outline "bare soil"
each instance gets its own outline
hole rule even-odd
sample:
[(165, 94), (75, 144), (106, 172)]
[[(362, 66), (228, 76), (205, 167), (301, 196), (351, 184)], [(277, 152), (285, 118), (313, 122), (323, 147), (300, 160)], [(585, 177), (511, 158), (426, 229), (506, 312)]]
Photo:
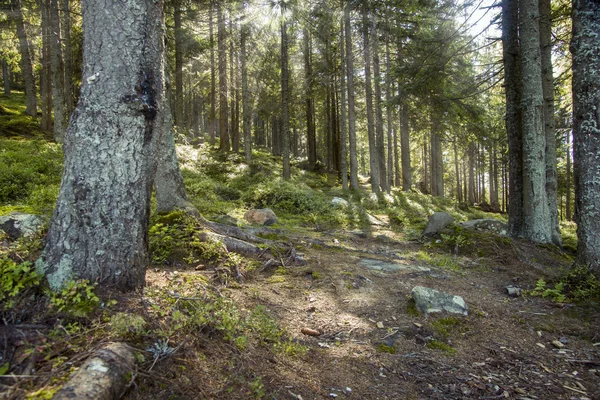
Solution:
[[(187, 339), (173, 356), (157, 363), (150, 372), (141, 369), (127, 399), (236, 399), (257, 398), (280, 399), (517, 399), (600, 399), (600, 313), (598, 304), (579, 305), (554, 303), (547, 299), (529, 296), (509, 297), (505, 289), (508, 284), (531, 290), (540, 277), (556, 276), (560, 270), (569, 267), (569, 260), (558, 250), (484, 234), (468, 249), (454, 257), (455, 265), (436, 267), (419, 260), (417, 253), (425, 243), (408, 241), (391, 231), (373, 228), (367, 235), (341, 231), (330, 232), (296, 231), (289, 236), (308, 262), (303, 266), (287, 266), (287, 273), (273, 278), (273, 270), (248, 274), (244, 283), (222, 291), (246, 310), (262, 304), (296, 341), (309, 347), (307, 353), (296, 357), (280, 354), (259, 345), (242, 352), (204, 333)], [(447, 315), (420, 316), (411, 304), (411, 291), (417, 284), (464, 297), (469, 309), (469, 317), (451, 318)], [(360, 265), (363, 258), (397, 263), (408, 268), (395, 271), (375, 270)], [(167, 271), (161, 269), (148, 271), (148, 285), (167, 285), (177, 267)], [(436, 247), (425, 250), (435, 254), (450, 254), (448, 249)], [(209, 271), (178, 270), (177, 274), (213, 274)], [(303, 335), (303, 331), (316, 331), (320, 336)], [(564, 347), (557, 348), (554, 341), (564, 342)]]

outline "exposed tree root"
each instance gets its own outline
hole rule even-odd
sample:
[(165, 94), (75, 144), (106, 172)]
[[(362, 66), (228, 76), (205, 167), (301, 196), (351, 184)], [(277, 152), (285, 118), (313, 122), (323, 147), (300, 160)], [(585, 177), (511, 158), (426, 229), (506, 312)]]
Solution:
[(109, 343), (95, 352), (69, 379), (65, 385), (54, 395), (53, 400), (81, 399), (110, 400), (120, 398), (131, 380), (135, 369), (135, 358), (132, 349), (123, 343)]

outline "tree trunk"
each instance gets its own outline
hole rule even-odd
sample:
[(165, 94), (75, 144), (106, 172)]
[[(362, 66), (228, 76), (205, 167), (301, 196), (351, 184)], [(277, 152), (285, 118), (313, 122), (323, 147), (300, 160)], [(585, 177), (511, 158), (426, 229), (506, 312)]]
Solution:
[(74, 108), (73, 69), (73, 55), (71, 35), (71, 23), (70, 0), (61, 0), (62, 18), (61, 24), (62, 32), (62, 40), (64, 44), (63, 51), (64, 49), (64, 91), (66, 112), (67, 118), (70, 116)]
[(391, 69), (389, 39), (389, 28), (386, 23), (387, 30), (386, 37), (386, 100), (387, 134), (387, 183), (386, 185), (388, 194), (389, 193), (394, 182), (394, 154), (393, 143), (396, 135), (394, 131), (391, 100), (392, 89), (391, 78), (392, 74)]
[(467, 197), (469, 206), (475, 204), (475, 167), (476, 163), (475, 159), (476, 155), (476, 148), (475, 143), (471, 142), (468, 149), (469, 155), (468, 178), (468, 197)]
[(211, 101), (209, 121), (209, 142), (211, 146), (215, 146), (215, 141), (217, 128), (216, 111), (216, 65), (215, 61), (214, 38), (214, 22), (213, 18), (214, 4), (211, 0), (209, 8), (209, 37), (210, 49), (211, 71)]
[(308, 166), (310, 170), (314, 170), (316, 165), (316, 134), (315, 125), (313, 117), (314, 111), (312, 63), (312, 55), (310, 31), (305, 27), (303, 31), (304, 41), (304, 57), (305, 79), (305, 88), (306, 92), (305, 103), (307, 138), (307, 150)]
[(17, 34), (19, 41), (19, 50), (21, 57), (21, 68), (25, 85), (26, 103), (26, 109), (25, 113), (35, 118), (37, 117), (37, 106), (35, 82), (32, 63), (30, 45), (26, 34), (22, 8), (20, 0), (12, 0), (12, 9), (14, 16)]
[(81, 278), (126, 290), (143, 287), (146, 267), (149, 261), (147, 245), (151, 194), (156, 163), (156, 147), (159, 140), (156, 113), (162, 109), (164, 96), (163, 77), (163, 3), (155, 0), (131, 0), (125, 4), (84, 0), (82, 5), (83, 15), (83, 82), (81, 97), (65, 136), (64, 148), (65, 164), (58, 201), (50, 224), (43, 253), (37, 263), (38, 269), (46, 274), (50, 286), (55, 290), (61, 288), (67, 280)]
[(403, 102), (401, 105), (401, 120), (400, 124), (401, 148), (402, 170), (402, 185), (403, 191), (410, 191), (412, 188), (412, 178), (410, 148), (410, 141), (408, 119), (408, 108), (407, 104)]
[(387, 184), (386, 167), (385, 144), (383, 124), (382, 104), (381, 76), (380, 71), (379, 42), (376, 25), (375, 21), (371, 21), (371, 29), (373, 53), (373, 74), (375, 97), (374, 101), (375, 113), (375, 120), (376, 140), (379, 175), (379, 181), (381, 190), (389, 193), (390, 189)]
[(5, 57), (3, 57), (2, 60), (3, 82), (4, 95), (8, 97), (12, 96), (11, 95), (11, 88), (10, 73), (10, 69)]
[[(245, 159), (247, 163), (251, 161), (252, 155), (251, 121), (250, 100), (250, 95), (248, 87), (248, 81), (246, 51), (246, 43), (250, 33), (248, 23), (245, 19), (241, 28), (240, 48), (242, 90), (243, 125), (244, 149)], [(244, 6), (242, 2), (241, 4), (242, 11)]]
[(342, 6), (344, 9), (344, 22), (346, 54), (346, 69), (348, 96), (348, 128), (349, 150), (350, 172), (350, 187), (354, 189), (359, 189), (358, 178), (357, 143), (356, 132), (355, 97), (354, 77), (353, 56), (353, 50), (351, 30), (350, 19), (350, 4), (342, 0)]
[(565, 214), (566, 214), (565, 218), (568, 222), (572, 220), (571, 199), (571, 152), (570, 139), (571, 133), (567, 131), (566, 138), (566, 186), (565, 191), (566, 189)]
[(372, 192), (377, 193), (380, 189), (380, 184), (379, 161), (375, 133), (375, 129), (373, 115), (373, 100), (371, 76), (370, 25), (371, 26), (369, 15), (369, 7), (368, 0), (363, 0), (362, 7), (364, 47), (365, 76), (366, 86), (366, 107), (367, 119), (368, 139), (370, 166), (370, 170), (371, 186)]
[(51, 46), (52, 52), (51, 56), (52, 74), (52, 93), (53, 103), (54, 123), (53, 127), (54, 139), (58, 142), (63, 142), (66, 128), (67, 118), (65, 104), (64, 81), (64, 66), (62, 52), (60, 29), (60, 21), (58, 0), (50, 0), (50, 19), (52, 35), (51, 36)]
[(230, 144), (228, 120), (228, 108), (227, 95), (228, 97), (227, 68), (226, 41), (226, 31), (225, 20), (223, 14), (223, 7), (221, 3), (217, 2), (218, 37), (218, 58), (219, 80), (219, 131), (220, 141), (219, 150), (227, 152), (230, 150)]
[(578, 245), (577, 252), (577, 264), (587, 266), (600, 278), (600, 195), (600, 129), (600, 50), (600, 3), (592, 0), (574, 0), (572, 14), (573, 28), (571, 46), (573, 62), (573, 118), (574, 172)]
[(287, 23), (285, 20), (281, 22), (281, 87), (282, 109), (282, 130), (281, 135), (282, 139), (283, 171), (283, 179), (291, 179), (290, 158), (290, 150), (289, 117), (289, 74), (288, 63), (289, 59), (288, 52), (288, 42)]
[(437, 119), (437, 117), (432, 114), (431, 119), (431, 143), (430, 147), (431, 151), (431, 194), (434, 196), (444, 197), (443, 167), (443, 162), (440, 129), (440, 123)]
[(541, 65), (543, 100), (544, 130), (545, 140), (545, 165), (546, 184), (545, 186), (550, 217), (551, 238), (553, 243), (560, 247), (562, 246), (562, 239), (560, 233), (558, 214), (558, 193), (557, 170), (556, 141), (556, 134), (554, 118), (554, 94), (552, 56), (552, 32), (551, 7), (550, 0), (539, 0), (539, 7), (540, 17), (539, 22), (541, 54)]
[(453, 142), (454, 158), (456, 181), (456, 185), (457, 201), (461, 204), (463, 200), (462, 197), (462, 187), (460, 177), (459, 164), (458, 157), (458, 153), (456, 140)]
[(523, 228), (523, 164), (522, 143), (523, 139), (522, 124), (522, 114), (520, 109), (521, 97), (519, 62), (520, 63), (518, 28), (519, 24), (519, 15), (518, 0), (502, 0), (502, 35), (505, 78), (504, 78), (506, 102), (506, 126), (508, 142), (508, 164), (509, 168), (508, 191), (508, 230), (511, 236), (517, 237), (522, 235)]
[(341, 158), (340, 156), (341, 167), (342, 189), (347, 190), (349, 186), (348, 185), (347, 147), (346, 116), (346, 83), (344, 70), (345, 60), (344, 28), (344, 22), (342, 17), (340, 29), (340, 62), (341, 66), (340, 77), (340, 91), (341, 97), (340, 106), (341, 110), (340, 125), (340, 142)]
[(551, 219), (546, 192), (546, 163), (545, 159), (546, 139), (544, 129), (544, 100), (542, 86), (538, 0), (522, 0), (522, 9), (523, 17), (520, 31), (521, 35), (521, 76), (523, 88), (522, 96), (523, 116), (523, 237), (538, 243), (550, 243), (552, 239)]
[(50, 38), (51, 34), (50, 19), (50, 13), (49, 0), (40, 0), (39, 5), (40, 3), (42, 26), (42, 67), (40, 75), (40, 84), (41, 110), (42, 114), (41, 123), (41, 129), (48, 132), (52, 129), (52, 94), (51, 51), (51, 42)]
[(174, 125), (180, 127), (184, 128), (183, 85), (183, 47), (182, 14), (181, 9), (182, 5), (180, 0), (176, 0), (173, 2), (174, 12), (174, 21), (175, 67), (175, 94), (174, 98), (175, 118)]

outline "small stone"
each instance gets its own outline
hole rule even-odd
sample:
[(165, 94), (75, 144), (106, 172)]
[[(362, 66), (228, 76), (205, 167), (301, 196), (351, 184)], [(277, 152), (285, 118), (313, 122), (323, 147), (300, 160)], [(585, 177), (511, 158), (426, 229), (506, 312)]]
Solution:
[(554, 340), (553, 342), (552, 340), (552, 345), (555, 347), (560, 349), (561, 348), (565, 347), (565, 345), (561, 342), (558, 340)]
[(415, 326), (420, 329), (421, 329), (423, 325), (419, 323), (415, 322), (414, 325)]
[(538, 342), (539, 343), (536, 343), (537, 346), (544, 349), (547, 347), (543, 344)]
[(384, 328), (384, 326), (383, 322), (379, 321), (376, 324), (377, 328), (382, 329)]
[(394, 316), (390, 317), (395, 321), (398, 319)]
[(505, 288), (507, 292), (510, 297), (517, 297), (521, 296), (522, 292), (521, 288), (514, 286), (510, 285)]
[(351, 393), (352, 391), (353, 390), (349, 387), (347, 387), (345, 388), (346, 392)]
[(542, 337), (542, 331), (538, 331), (536, 332), (538, 336), (538, 337)]

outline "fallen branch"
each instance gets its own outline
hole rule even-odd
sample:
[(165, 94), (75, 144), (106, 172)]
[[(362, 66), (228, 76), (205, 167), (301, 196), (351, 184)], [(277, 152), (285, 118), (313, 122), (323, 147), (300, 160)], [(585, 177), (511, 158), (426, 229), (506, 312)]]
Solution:
[(135, 365), (135, 358), (132, 349), (128, 346), (122, 343), (110, 343), (95, 352), (69, 379), (65, 385), (54, 395), (53, 400), (81, 399), (86, 399), (111, 400), (120, 398), (123, 393), (127, 388), (128, 382), (134, 371)]

